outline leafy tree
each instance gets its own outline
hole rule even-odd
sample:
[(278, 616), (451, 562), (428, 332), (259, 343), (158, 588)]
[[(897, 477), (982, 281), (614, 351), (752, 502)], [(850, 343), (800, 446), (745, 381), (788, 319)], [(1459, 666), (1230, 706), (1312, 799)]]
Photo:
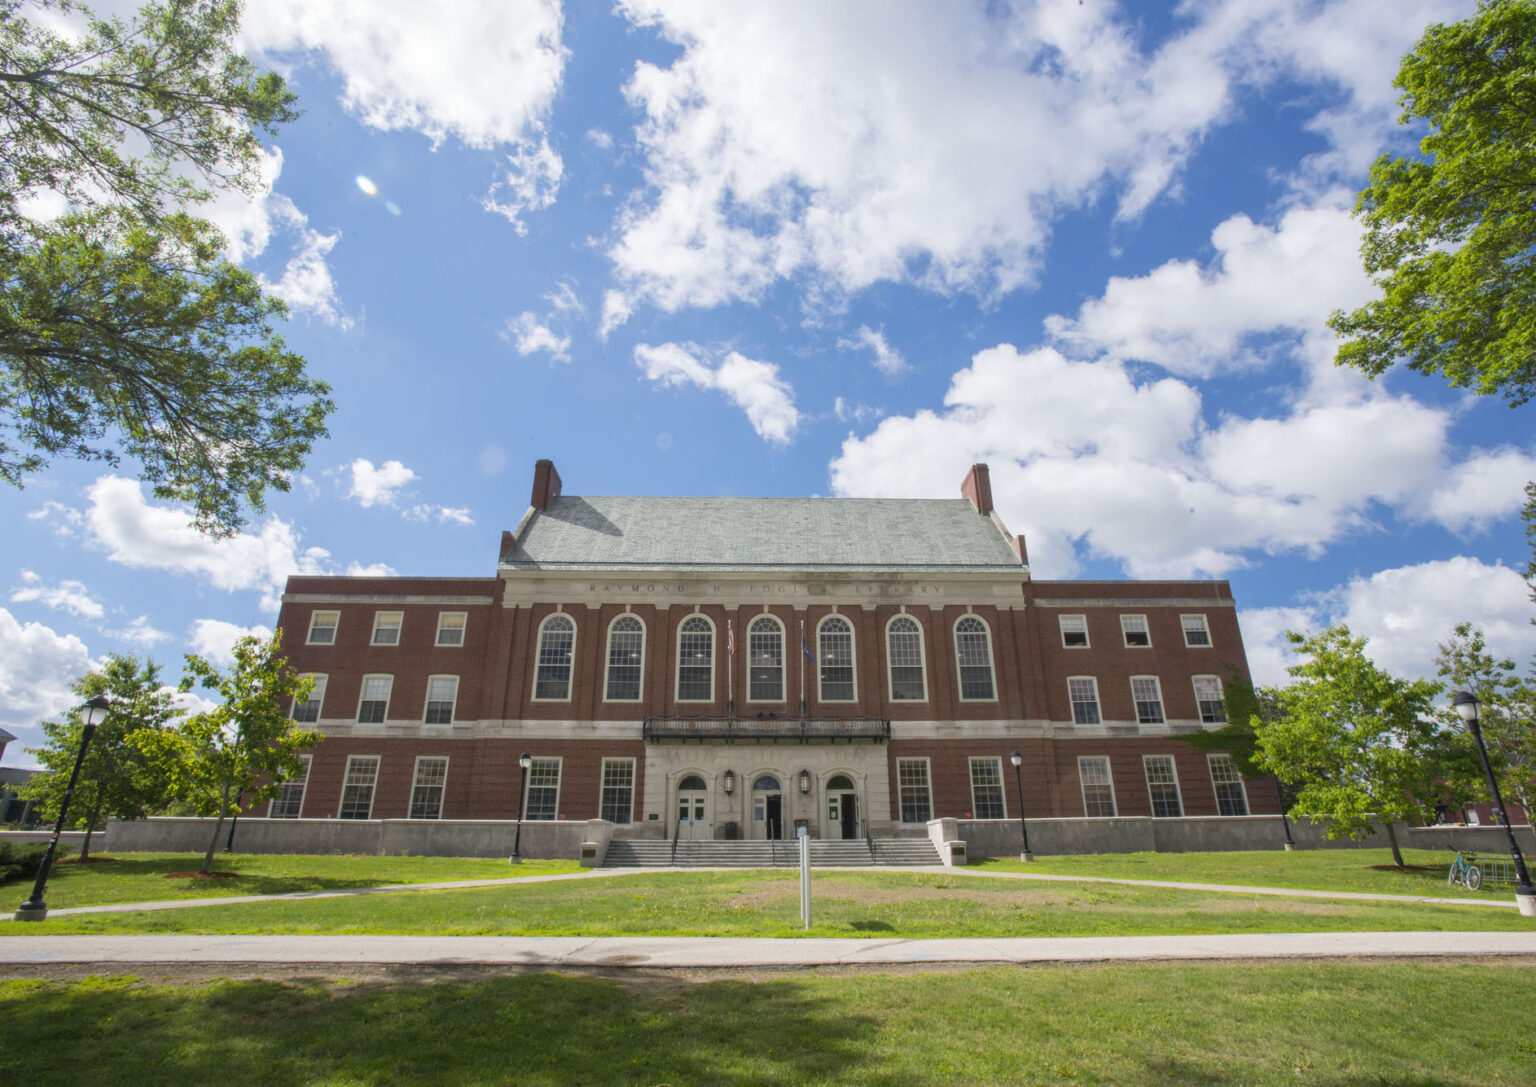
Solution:
[[(161, 810), (167, 799), (167, 785), (150, 764), (132, 738), (142, 732), (157, 732), (172, 726), (184, 712), (174, 704), (174, 693), (160, 683), (158, 665), (129, 657), (113, 655), (102, 670), (82, 676), (70, 687), (81, 702), (104, 693), (110, 701), (110, 708), (96, 726), (72, 801), (70, 821), (87, 831), (79, 859), (89, 859), (92, 832), (104, 818), (137, 819)], [(40, 726), (48, 742), (44, 747), (31, 749), (45, 768), (23, 790), (23, 794), (36, 802), (47, 816), (58, 812), (76, 760), (85, 721), (81, 708), (70, 709), (63, 722), (43, 722)]]
[[(1249, 780), (1266, 776), (1271, 773), (1258, 757), (1257, 743), (1258, 729), (1280, 717), (1279, 688), (1257, 687), (1245, 676), (1233, 670), (1223, 684), (1223, 700), (1227, 723), (1218, 729), (1194, 733), (1184, 737), (1197, 751), (1227, 751), (1243, 778)], [(1282, 810), (1288, 813), (1295, 804), (1298, 788), (1273, 776)]]
[[(1513, 659), (1496, 659), (1487, 651), (1483, 631), (1466, 622), (1457, 625), (1450, 641), (1440, 644), (1436, 670), (1450, 689), (1470, 691), (1479, 702), (1479, 726), (1496, 772), (1504, 779), (1504, 791), (1513, 794), (1529, 814), (1536, 791), (1536, 693), (1530, 681), (1519, 678)], [(1454, 728), (1463, 728), (1460, 717), (1447, 709), (1445, 718)], [(1475, 792), (1481, 795), (1487, 791), (1479, 784)]]
[(185, 720), (178, 729), (136, 736), (135, 740), (172, 781), (178, 795), (201, 816), (218, 816), (201, 871), (209, 874), (225, 818), (239, 812), (243, 795), (251, 805), (276, 796), (281, 778), (303, 771), (299, 753), (321, 741), (319, 732), (297, 728), (288, 714), (292, 703), (306, 699), (313, 680), (299, 677), (281, 652), (281, 629), (267, 641), (245, 636), (234, 646), (234, 666), (225, 674), (197, 655), (187, 655), (183, 691), (196, 686), (216, 692), (223, 704)]
[(1329, 325), (1344, 338), (1337, 360), (1377, 377), (1401, 358), (1417, 371), (1442, 374), (1452, 385), (1487, 395), (1501, 393), (1516, 407), (1536, 394), (1536, 0), (1480, 0), (1476, 13), (1460, 23), (1432, 25), (1402, 61), (1394, 85), (1402, 90), (1402, 123), (1427, 122), (1421, 157), (1382, 157), (1373, 164), (1369, 183), (1357, 199), (1356, 214), (1366, 225), (1361, 257), (1385, 295), (1348, 314), (1336, 311)]
[(1398, 820), (1430, 821), (1448, 776), (1465, 774), (1471, 749), (1464, 733), (1442, 730), (1433, 704), (1442, 687), (1434, 681), (1398, 679), (1376, 666), (1365, 654), (1366, 639), (1354, 638), (1342, 624), (1308, 638), (1293, 632), (1286, 636), (1306, 660), (1288, 669), (1294, 681), (1278, 692), (1280, 717), (1257, 727), (1257, 763), (1298, 786), (1296, 810), (1328, 819), (1327, 836), (1363, 839), (1379, 825), (1386, 827), (1396, 865), (1404, 864), (1392, 823)]
[[(259, 72), (231, 47), (239, 16), (238, 0), (162, 0), (142, 8), (131, 22), (98, 18), (70, 0), (0, 0), (0, 478), (18, 487), (57, 455), (117, 464), (123, 452), (136, 459), (157, 497), (189, 501), (200, 529), (225, 536), (242, 526), (245, 506), (260, 510), (268, 489), (286, 490), (333, 409), (327, 384), (305, 377), (304, 363), (272, 328), (287, 311), (281, 300), (264, 297), (254, 275), (221, 259), (223, 237), (189, 212), (219, 189), (259, 190), (262, 134), (295, 117), (292, 94), (276, 74)], [(83, 17), (79, 35), (57, 34), (26, 16), (47, 9)], [(38, 198), (49, 193), (65, 198), (65, 213), (49, 220), (34, 213)]]

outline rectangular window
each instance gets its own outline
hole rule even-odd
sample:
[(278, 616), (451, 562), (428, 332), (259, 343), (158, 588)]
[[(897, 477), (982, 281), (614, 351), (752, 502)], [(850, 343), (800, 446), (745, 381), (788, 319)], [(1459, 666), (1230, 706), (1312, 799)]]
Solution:
[(1245, 816), (1249, 813), (1242, 778), (1230, 754), (1209, 754), (1208, 760), (1219, 812), (1223, 816)]
[(1120, 620), (1125, 646), (1130, 647), (1150, 647), (1151, 641), (1146, 615), (1121, 615)]
[(632, 818), (635, 759), (604, 759), (602, 766), (602, 788), (600, 806), (600, 818), (616, 824), (629, 824)]
[(1089, 641), (1085, 615), (1060, 615), (1059, 622), (1063, 646), (1070, 648), (1089, 647)]
[(932, 817), (928, 762), (925, 758), (897, 759), (900, 810), (902, 823), (927, 823)]
[(339, 611), (317, 611), (312, 614), (307, 643), (313, 645), (329, 645), (334, 644), (339, 620)]
[(294, 702), (292, 718), (297, 723), (313, 723), (319, 720), (327, 682), (327, 676), (323, 674), (309, 674), (300, 678), (308, 678), (314, 681), (306, 702)]
[(371, 724), (380, 724), (385, 721), (392, 685), (392, 675), (372, 675), (364, 677), (358, 709), (357, 719), (358, 723)]
[(380, 761), (380, 756), (348, 756), (338, 818), (344, 819), (365, 820), (371, 818), (371, 809)]
[(1099, 700), (1095, 677), (1069, 677), (1068, 683), (1074, 723), (1081, 725), (1095, 725), (1101, 723)]
[(409, 817), (413, 819), (440, 819), (449, 758), (419, 756), (416, 760)]
[(439, 647), (453, 647), (462, 646), (464, 642), (467, 616), (464, 612), (443, 612), (439, 614), (435, 643)]
[(376, 612), (374, 621), (371, 644), (377, 646), (393, 646), (399, 643), (403, 614), (399, 612)]
[(1173, 756), (1161, 756), (1149, 755), (1144, 757), (1144, 768), (1154, 817), (1182, 817), (1183, 811)]
[(424, 724), (450, 724), (453, 720), (459, 680), (457, 676), (429, 676)]
[(1006, 818), (1001, 766), (1001, 759), (997, 757), (973, 757), (969, 760), (970, 766), (973, 815), (977, 819), (1001, 819)]
[(298, 774), (292, 777), (283, 779), (279, 784), (279, 795), (273, 799), (269, 811), (269, 818), (295, 819), (300, 818), (311, 761), (311, 755), (300, 755), (303, 767)]
[(1227, 718), (1224, 706), (1222, 685), (1218, 676), (1195, 676), (1192, 680), (1200, 718), (1203, 723), (1225, 723)]
[(560, 758), (533, 758), (528, 773), (527, 795), (525, 809), (525, 818), (529, 820), (553, 820), (557, 819), (561, 764)]
[(1205, 614), (1197, 615), (1181, 615), (1180, 619), (1186, 646), (1191, 647), (1210, 647), (1212, 643)]
[(1110, 759), (1106, 756), (1087, 757), (1079, 756), (1078, 762), (1085, 816), (1091, 818), (1114, 818), (1117, 814), (1113, 784), (1110, 769)]
[(1159, 724), (1165, 721), (1159, 682), (1156, 676), (1137, 676), (1131, 678), (1131, 686), (1138, 722), (1142, 724)]

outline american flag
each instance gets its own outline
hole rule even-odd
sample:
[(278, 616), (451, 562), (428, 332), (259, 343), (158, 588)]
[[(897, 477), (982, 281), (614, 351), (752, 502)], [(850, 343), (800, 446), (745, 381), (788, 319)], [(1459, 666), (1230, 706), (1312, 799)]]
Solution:
[(727, 635), (727, 650), (729, 655), (734, 655), (736, 651), (736, 647), (734, 635), (734, 629), (732, 623), (728, 620)]

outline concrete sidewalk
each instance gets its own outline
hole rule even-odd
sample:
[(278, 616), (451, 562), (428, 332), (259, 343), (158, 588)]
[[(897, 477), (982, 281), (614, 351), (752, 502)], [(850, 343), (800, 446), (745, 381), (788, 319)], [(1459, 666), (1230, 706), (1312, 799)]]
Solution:
[(1386, 932), (1027, 939), (859, 939), (490, 937), (149, 935), (145, 936), (21, 936), (0, 938), (0, 965), (229, 963), (310, 964), (415, 964), (590, 968), (694, 969), (935, 964), (1007, 964), (1130, 961), (1339, 958), (1410, 958), (1440, 956), (1536, 956), (1536, 932)]

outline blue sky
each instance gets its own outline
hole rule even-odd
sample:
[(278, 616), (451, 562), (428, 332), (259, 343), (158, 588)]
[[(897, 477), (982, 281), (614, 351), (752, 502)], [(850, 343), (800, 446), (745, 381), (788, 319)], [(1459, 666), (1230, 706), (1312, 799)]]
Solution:
[(212, 207), (238, 259), (291, 303), (286, 339), (333, 388), (339, 409), (302, 476), (236, 539), (217, 545), (191, 534), (184, 511), (149, 501), (130, 470), (63, 462), (0, 498), (0, 725), (21, 737), (6, 762), (26, 764), (37, 721), (68, 705), (67, 683), (108, 652), (148, 653), (176, 677), (183, 652), (222, 655), (239, 631), (272, 627), (284, 578), (298, 572), (490, 576), (501, 533), (524, 513), (535, 459), (553, 458), (571, 494), (954, 496), (969, 463), (989, 462), (1001, 516), (1027, 539), (1035, 577), (1224, 577), (1232, 580), (1256, 677), (1283, 679), (1284, 631), (1346, 620), (1395, 671), (1421, 674), (1456, 621), (1483, 624), (1494, 648), (1524, 661), (1536, 647), (1523, 580), (1522, 484), (1536, 475), (1527, 415), (1402, 371), (1374, 384), (1335, 367), (1327, 314), (1370, 298), (1349, 208), (1373, 157), (1414, 147), (1390, 85), (1400, 57), (1429, 22), (1464, 18), (1472, 3), (1386, 0), (1156, 4), (618, 3), (263, 0), (246, 15), (243, 48), (290, 79), (305, 114), (270, 145), (267, 194)]

